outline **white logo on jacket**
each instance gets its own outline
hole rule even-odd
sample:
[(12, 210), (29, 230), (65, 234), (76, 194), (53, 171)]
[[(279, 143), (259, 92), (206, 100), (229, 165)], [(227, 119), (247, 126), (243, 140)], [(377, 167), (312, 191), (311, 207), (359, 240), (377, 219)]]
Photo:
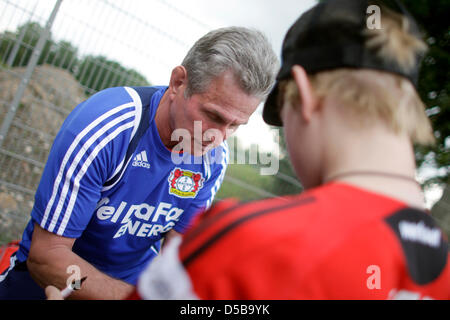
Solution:
[[(111, 206), (107, 206), (110, 200), (108, 198), (104, 198), (99, 203), (96, 212), (96, 216), (98, 219), (103, 221), (108, 220), (113, 223), (117, 223), (120, 217), (123, 217), (120, 222), (121, 226), (113, 237), (114, 238), (118, 238), (126, 234), (133, 235), (137, 237), (146, 237), (157, 236), (168, 231), (173, 228), (184, 211), (184, 210), (176, 207), (172, 207), (172, 203), (161, 202), (156, 206), (152, 206), (146, 203), (137, 204), (128, 206), (128, 203), (124, 201), (121, 202), (118, 208)], [(164, 219), (160, 219), (161, 215), (165, 217)]]
[(150, 169), (150, 164), (149, 164), (146, 151), (143, 151), (134, 157), (132, 164), (132, 166), (136, 167), (140, 167), (148, 169)]

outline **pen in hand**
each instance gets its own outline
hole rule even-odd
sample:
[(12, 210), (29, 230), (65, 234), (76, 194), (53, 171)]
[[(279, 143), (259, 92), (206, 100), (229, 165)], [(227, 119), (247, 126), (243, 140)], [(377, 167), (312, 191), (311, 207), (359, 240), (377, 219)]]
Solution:
[(78, 281), (74, 281), (61, 291), (61, 296), (62, 294), (63, 299), (66, 299), (73, 291), (81, 289), (81, 286), (83, 282), (87, 279), (87, 275), (79, 280), (79, 286), (76, 286), (76, 282)]

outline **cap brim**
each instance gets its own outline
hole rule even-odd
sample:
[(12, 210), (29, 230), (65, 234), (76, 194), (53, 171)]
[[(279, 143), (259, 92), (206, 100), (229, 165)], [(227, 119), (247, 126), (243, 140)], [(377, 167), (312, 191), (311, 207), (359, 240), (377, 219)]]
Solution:
[(277, 110), (277, 98), (279, 89), (278, 84), (278, 80), (275, 85), (269, 94), (264, 105), (263, 112), (263, 119), (267, 124), (275, 126), (283, 126), (283, 124)]
[(283, 126), (283, 124), (279, 114), (279, 107), (277, 106), (279, 90), (279, 85), (280, 81), (290, 78), (292, 66), (294, 64), (286, 60), (281, 67), (276, 78), (276, 82), (275, 82), (274, 86), (268, 96), (264, 105), (263, 112), (263, 119), (267, 124), (275, 126)]

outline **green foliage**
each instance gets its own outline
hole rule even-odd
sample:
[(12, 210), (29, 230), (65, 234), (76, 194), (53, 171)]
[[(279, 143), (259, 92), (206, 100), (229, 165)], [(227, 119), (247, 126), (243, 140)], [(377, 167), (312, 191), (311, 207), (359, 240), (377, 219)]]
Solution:
[[(126, 68), (119, 63), (102, 56), (95, 56), (89, 55), (80, 59), (78, 53), (78, 48), (71, 43), (64, 40), (55, 43), (50, 34), (39, 57), (38, 65), (49, 64), (66, 70), (75, 75), (78, 81), (85, 87), (88, 94), (110, 87), (121, 86), (141, 86), (150, 85), (145, 77), (135, 70)], [(23, 67), (27, 65), (31, 57), (33, 51), (44, 28), (36, 22), (28, 22), (18, 27), (15, 32), (6, 31), (0, 35), (0, 61), (5, 65), (9, 63), (11, 67)]]
[[(36, 45), (39, 39), (39, 37), (43, 29), (37, 22), (30, 22), (18, 27), (15, 33), (7, 31), (1, 35), (0, 54), (2, 58), (2, 61), (7, 62), (14, 50), (17, 49), (17, 53), (12, 61), (11, 67), (19, 67), (27, 65), (31, 57), (33, 49)], [(41, 64), (44, 57), (48, 56), (51, 47), (53, 43), (50, 39), (45, 44), (40, 57), (38, 64)], [(16, 44), (20, 44), (17, 48)]]
[(422, 164), (430, 153), (432, 154), (437, 168), (440, 168), (443, 175), (429, 179), (428, 183), (436, 182), (441, 183), (450, 183), (450, 100), (449, 96), (450, 90), (450, 26), (448, 22), (448, 12), (450, 12), (450, 2), (447, 0), (403, 0), (404, 4), (415, 18), (423, 30), (426, 41), (429, 46), (429, 50), (423, 61), (419, 81), (419, 93), (422, 99), (425, 103), (429, 111), (437, 142), (436, 146), (432, 148), (416, 147), (416, 155), (418, 166)]
[[(269, 192), (273, 191), (273, 182), (274, 178), (271, 176), (261, 176), (257, 169), (248, 164), (230, 164), (227, 169), (226, 176), (229, 177), (245, 181), (245, 184), (252, 186), (264, 191)], [(225, 179), (217, 195), (217, 199), (222, 199), (231, 198), (238, 199), (242, 201), (249, 201), (263, 198), (266, 196), (248, 189), (244, 186), (236, 184)]]
[[(297, 180), (296, 176), (293, 169), (292, 164), (288, 155), (286, 143), (284, 133), (284, 128), (280, 128), (279, 135), (279, 145), (280, 149), (281, 157), (279, 161), (279, 176), (286, 176), (291, 178)], [(276, 190), (280, 190), (284, 194), (295, 194), (299, 193), (303, 191), (303, 189), (298, 181), (298, 185), (291, 183), (286, 183), (286, 179), (276, 179), (275, 186)]]
[(78, 54), (78, 49), (71, 44), (70, 42), (66, 41), (61, 41), (56, 45), (54, 46), (55, 50), (51, 53), (51, 58), (47, 59), (48, 62), (57, 67), (67, 70), (72, 73), (74, 73), (79, 63)]
[(86, 56), (80, 64), (79, 71), (76, 76), (77, 80), (84, 86), (87, 88), (88, 94), (105, 89), (106, 88), (124, 85), (133, 86), (144, 86), (149, 85), (148, 81), (144, 77), (134, 70), (126, 68), (116, 61), (110, 60), (103, 56)]

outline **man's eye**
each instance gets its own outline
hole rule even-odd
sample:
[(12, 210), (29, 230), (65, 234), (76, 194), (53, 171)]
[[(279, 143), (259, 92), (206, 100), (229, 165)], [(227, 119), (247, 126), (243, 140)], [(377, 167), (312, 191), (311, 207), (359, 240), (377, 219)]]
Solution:
[(222, 118), (212, 113), (208, 113), (208, 117), (213, 121), (218, 123), (222, 123), (224, 122)]

